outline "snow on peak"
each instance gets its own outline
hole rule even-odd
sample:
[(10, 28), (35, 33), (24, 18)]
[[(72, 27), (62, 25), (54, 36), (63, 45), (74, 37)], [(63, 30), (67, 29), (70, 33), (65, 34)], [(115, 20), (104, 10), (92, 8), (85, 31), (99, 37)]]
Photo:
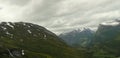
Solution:
[(113, 22), (106, 22), (100, 23), (103, 25), (114, 26), (116, 26), (120, 24), (120, 22), (115, 21)]

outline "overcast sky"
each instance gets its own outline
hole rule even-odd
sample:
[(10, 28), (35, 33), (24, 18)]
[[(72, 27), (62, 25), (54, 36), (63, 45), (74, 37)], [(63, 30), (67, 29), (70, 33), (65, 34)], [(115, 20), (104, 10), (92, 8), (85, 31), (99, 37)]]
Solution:
[(50, 30), (57, 34), (64, 32), (66, 32), (75, 29), (83, 27), (88, 27), (94, 29), (99, 25), (99, 23), (110, 20), (113, 20), (119, 17), (120, 17), (120, 0), (0, 0), (0, 21), (22, 21), (34, 23), (38, 24), (45, 27)]

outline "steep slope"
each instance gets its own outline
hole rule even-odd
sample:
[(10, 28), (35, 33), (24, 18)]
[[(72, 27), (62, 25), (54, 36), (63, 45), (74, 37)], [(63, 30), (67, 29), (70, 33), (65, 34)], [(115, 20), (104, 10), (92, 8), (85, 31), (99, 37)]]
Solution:
[(59, 39), (55, 34), (49, 31), (43, 27), (40, 26), (35, 24), (22, 22), (13, 22), (15, 23), (9, 22), (3, 22), (1, 23), (0, 24), (0, 58), (80, 58), (80, 55), (84, 58), (81, 53), (78, 54), (77, 51), (72, 48), (68, 47), (65, 43), (60, 40)]
[(100, 25), (96, 33), (94, 41), (95, 42), (94, 45), (94, 50), (96, 50), (97, 57), (98, 56), (104, 58), (105, 57), (112, 58), (116, 57), (115, 58), (120, 56), (120, 45), (119, 47), (120, 41), (120, 22), (116, 20), (117, 21), (107, 22), (100, 24)]
[(92, 38), (93, 40), (94, 31), (93, 31), (88, 28), (84, 28), (82, 29), (74, 30), (70, 32), (59, 35), (60, 39), (61, 38), (66, 42), (67, 42), (68, 45), (75, 47), (88, 47), (90, 45)]

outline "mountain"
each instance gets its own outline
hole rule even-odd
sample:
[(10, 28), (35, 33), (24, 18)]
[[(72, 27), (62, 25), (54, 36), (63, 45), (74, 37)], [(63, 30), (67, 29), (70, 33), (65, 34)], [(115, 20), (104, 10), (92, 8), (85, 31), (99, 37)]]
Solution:
[(114, 21), (101, 23), (98, 28), (97, 33), (96, 31), (95, 37), (93, 41), (94, 41), (94, 48), (93, 48), (95, 51), (95, 56), (99, 56), (99, 58), (105, 58), (103, 57), (110, 58), (115, 58), (120, 56), (120, 45), (119, 47), (120, 41), (120, 21), (118, 20), (116, 20)]
[(66, 45), (64, 42), (62, 42), (60, 38), (56, 36), (56, 35), (45, 28), (41, 26), (35, 24), (24, 22), (1, 22), (0, 25), (0, 58), (85, 58), (80, 51), (79, 49), (79, 51)]
[(93, 31), (88, 28), (81, 28), (83, 29), (74, 30), (70, 32), (61, 34), (58, 36), (61, 38), (69, 45), (75, 47), (88, 47), (90, 44), (92, 40), (94, 35), (94, 31)]

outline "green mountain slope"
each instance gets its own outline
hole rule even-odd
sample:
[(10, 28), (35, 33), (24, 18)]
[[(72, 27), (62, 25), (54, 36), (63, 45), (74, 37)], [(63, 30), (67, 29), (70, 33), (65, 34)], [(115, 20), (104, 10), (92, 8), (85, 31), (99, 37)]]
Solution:
[(86, 58), (82, 55), (85, 54), (81, 52), (77, 52), (79, 51), (74, 49), (70, 47), (69, 47), (63, 42), (53, 33), (49, 31), (43, 27), (40, 26), (35, 24), (22, 22), (13, 22), (15, 23), (7, 22), (4, 22), (0, 23), (0, 58)]

